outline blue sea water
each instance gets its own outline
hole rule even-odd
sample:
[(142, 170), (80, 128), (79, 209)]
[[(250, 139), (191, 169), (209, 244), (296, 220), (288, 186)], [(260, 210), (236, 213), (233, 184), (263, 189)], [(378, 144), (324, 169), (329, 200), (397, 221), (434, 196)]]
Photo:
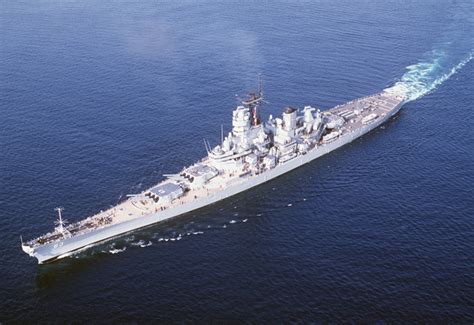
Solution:
[[(185, 1), (24, 1), (0, 1), (0, 322), (201, 321), (308, 322), (312, 321), (389, 322), (429, 321), (472, 324), (474, 317), (474, 166), (473, 101), (474, 4), (470, 1), (262, 1), (203, 2)], [(116, 203), (122, 196), (139, 191), (161, 180), (162, 174), (175, 172), (205, 155), (203, 136), (215, 144), (219, 140), (221, 123), (229, 131), (232, 108), (237, 104), (235, 96), (256, 87), (258, 73), (263, 75), (266, 100), (262, 114), (279, 114), (284, 105), (313, 105), (326, 109), (351, 99), (371, 94), (394, 84), (406, 90), (411, 100), (397, 116), (381, 128), (312, 163), (257, 188), (189, 215), (119, 238), (53, 264), (40, 266), (20, 250), (20, 234), (28, 239), (53, 229), (54, 207), (64, 205), (66, 218), (74, 222)]]

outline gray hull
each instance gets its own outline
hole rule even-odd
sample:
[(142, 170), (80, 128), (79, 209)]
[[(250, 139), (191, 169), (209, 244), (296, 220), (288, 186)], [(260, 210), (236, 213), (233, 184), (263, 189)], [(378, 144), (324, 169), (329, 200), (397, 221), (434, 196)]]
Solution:
[(77, 251), (90, 246), (96, 243), (105, 241), (112, 238), (189, 212), (201, 208), (232, 196), (264, 183), (312, 161), (360, 137), (385, 122), (399, 111), (403, 104), (400, 100), (396, 105), (390, 108), (386, 115), (374, 122), (363, 126), (356, 130), (350, 133), (342, 135), (332, 142), (319, 146), (309, 151), (304, 155), (299, 156), (258, 175), (245, 178), (241, 181), (227, 188), (212, 195), (197, 198), (189, 203), (178, 206), (172, 208), (118, 224), (112, 225), (95, 230), (91, 232), (64, 239), (59, 241), (33, 248), (23, 246), (23, 250), (30, 255), (35, 257), (40, 264), (58, 259), (69, 255)]

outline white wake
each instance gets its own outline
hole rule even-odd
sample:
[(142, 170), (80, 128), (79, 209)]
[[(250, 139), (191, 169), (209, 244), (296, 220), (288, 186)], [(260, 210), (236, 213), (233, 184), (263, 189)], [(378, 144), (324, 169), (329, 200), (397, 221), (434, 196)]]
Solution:
[(474, 56), (474, 51), (472, 51), (459, 62), (457, 64), (453, 65), (446, 51), (438, 50), (433, 50), (425, 55), (425, 60), (416, 64), (408, 66), (407, 71), (402, 77), (394, 86), (394, 88), (401, 91), (406, 94), (407, 99), (411, 101), (415, 100), (436, 89), (437, 87), (456, 73), (464, 66), (472, 60)]

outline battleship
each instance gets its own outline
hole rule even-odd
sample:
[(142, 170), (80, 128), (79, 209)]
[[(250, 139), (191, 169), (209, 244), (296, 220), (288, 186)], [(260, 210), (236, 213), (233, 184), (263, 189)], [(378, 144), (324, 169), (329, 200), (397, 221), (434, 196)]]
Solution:
[(166, 174), (160, 183), (137, 194), (131, 194), (118, 205), (77, 222), (68, 224), (62, 217), (62, 208), (57, 208), (58, 219), (54, 230), (37, 238), (27, 241), (21, 241), (22, 250), (29, 255), (36, 258), (39, 264), (51, 262), (76, 253), (99, 243), (192, 211), (225, 199), (271, 180), (294, 169), (310, 162), (362, 136), (385, 122), (397, 113), (407, 100), (406, 92), (396, 87), (389, 87), (373, 95), (353, 100), (324, 111), (308, 105), (301, 109), (286, 107), (280, 117), (269, 116), (266, 121), (261, 121), (260, 108), (263, 101), (261, 82), (258, 90), (242, 100), (232, 113), (232, 130), (225, 136), (222, 127), (220, 143), (214, 147), (204, 140), (207, 156), (194, 164), (174, 174)]

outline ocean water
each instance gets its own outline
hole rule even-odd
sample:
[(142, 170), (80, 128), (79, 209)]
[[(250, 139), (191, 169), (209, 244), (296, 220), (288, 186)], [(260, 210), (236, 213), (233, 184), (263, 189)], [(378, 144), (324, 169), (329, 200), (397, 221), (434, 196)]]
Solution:
[[(443, 322), (472, 324), (474, 317), (474, 173), (473, 92), (474, 8), (472, 1), (258, 1), (208, 2), (180, 1), (1, 1), (0, 7), (0, 275), (0, 322), (130, 321), (153, 322), (211, 321), (298, 322), (322, 321)], [(202, 137), (215, 144), (220, 136), (220, 124), (228, 131), (236, 97), (255, 87), (259, 73), (263, 76), (266, 100), (262, 115), (279, 114), (285, 105), (312, 105), (325, 109), (354, 98), (369, 95), (391, 85), (404, 88), (411, 100), (395, 118), (366, 136), (310, 164), (259, 187), (215, 205), (92, 248), (52, 264), (39, 266), (20, 250), (20, 235), (28, 239), (53, 229), (55, 206), (65, 206), (64, 216), (73, 222), (113, 205), (126, 194), (137, 192), (161, 180), (162, 174), (175, 172), (205, 155)]]

